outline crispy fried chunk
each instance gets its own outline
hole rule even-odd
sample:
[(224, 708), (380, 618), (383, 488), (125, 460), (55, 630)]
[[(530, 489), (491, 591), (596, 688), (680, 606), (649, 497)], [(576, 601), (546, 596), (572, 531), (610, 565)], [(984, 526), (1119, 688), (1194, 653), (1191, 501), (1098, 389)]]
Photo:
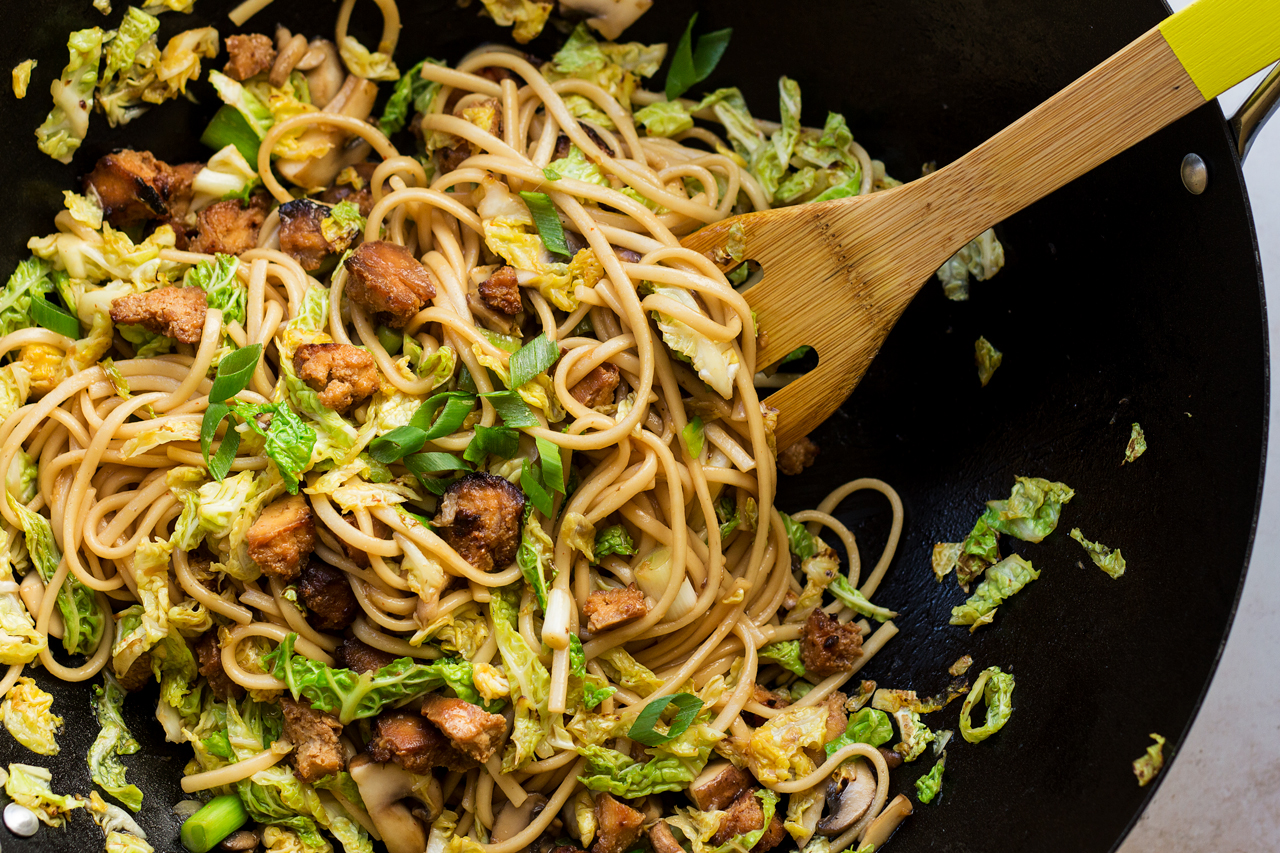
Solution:
[(468, 769), (476, 765), (474, 761), (457, 750), (437, 727), (416, 712), (404, 709), (383, 712), (373, 721), (373, 735), (367, 747), (371, 757), (379, 763), (393, 761), (413, 773), (428, 774), (435, 766), (458, 770)]
[(582, 608), (588, 619), (588, 629), (592, 634), (602, 632), (642, 617), (648, 613), (649, 609), (644, 593), (633, 583), (625, 588), (591, 592)]
[(319, 268), (332, 249), (322, 230), (321, 223), (329, 214), (329, 207), (304, 198), (284, 203), (278, 209), (280, 219), (279, 240), (281, 250), (298, 261), (304, 270), (313, 271)]
[(862, 636), (855, 624), (843, 624), (819, 608), (815, 608), (810, 614), (801, 632), (801, 657), (807, 673), (822, 677), (851, 670), (856, 660), (862, 656)]
[(237, 698), (244, 696), (244, 689), (229, 678), (222, 666), (221, 649), (216, 629), (211, 629), (200, 636), (195, 645), (199, 674), (206, 677), (214, 695), (220, 699)]
[(522, 309), (521, 295), (515, 269), (508, 265), (503, 265), (478, 286), (479, 295), (485, 304), (492, 309), (506, 315), (511, 316), (518, 314)]
[(800, 439), (779, 453), (777, 463), (779, 470), (783, 473), (789, 475), (797, 475), (815, 462), (819, 452), (819, 446), (806, 436)]
[(200, 287), (167, 286), (138, 294), (131, 294), (112, 300), (110, 314), (112, 322), (118, 324), (137, 324), (156, 334), (166, 335), (184, 343), (198, 343), (201, 338), (207, 310), (206, 295)]
[(191, 251), (208, 254), (224, 254), (237, 255), (256, 246), (260, 227), (263, 223), (265, 215), (260, 203), (256, 198), (247, 205), (235, 198), (214, 203), (200, 211), (197, 217), (199, 234), (189, 242)]
[(276, 58), (276, 51), (271, 38), (261, 34), (226, 36), (225, 44), (229, 59), (224, 69), (225, 73), (236, 80), (243, 81), (257, 74), (270, 69)]
[(343, 727), (333, 715), (312, 709), (307, 703), (294, 700), (287, 693), (279, 698), (284, 719), (283, 737), (295, 746), (289, 757), (299, 779), (308, 784), (318, 781), (321, 777), (342, 771), (345, 767), (344, 753), (338, 737)]
[(474, 472), (463, 477), (448, 487), (444, 494), (433, 524), (444, 539), (464, 560), (482, 571), (505, 568), (515, 557), (520, 542), (520, 527), (525, 499), (520, 489), (502, 477), (482, 472)]
[(352, 623), (358, 611), (358, 603), (345, 573), (313, 557), (302, 570), (297, 582), (300, 595), (308, 611), (307, 618), (309, 623), (319, 629), (329, 631), (341, 631)]
[(460, 699), (428, 694), (422, 705), (422, 714), (448, 737), (454, 747), (481, 763), (488, 761), (504, 743), (507, 727), (505, 716), (487, 712), (479, 706)]
[(156, 158), (148, 151), (138, 151), (125, 149), (103, 156), (83, 181), (86, 193), (97, 196), (107, 222), (116, 227), (129, 227), (167, 215), (170, 192), (171, 170), (169, 166)]
[(614, 401), (614, 393), (620, 382), (620, 369), (610, 362), (604, 362), (594, 368), (570, 389), (570, 394), (580, 403), (590, 408), (608, 405)]
[[(753, 788), (742, 792), (727, 811), (711, 841), (712, 845), (719, 845), (738, 835), (759, 829), (763, 826), (764, 818), (762, 805)], [(768, 828), (755, 846), (751, 848), (752, 853), (765, 853), (781, 843), (786, 834), (783, 824), (775, 813)]]
[(354, 637), (350, 637), (345, 639), (334, 655), (338, 666), (344, 668), (352, 670), (358, 673), (374, 672), (397, 659), (395, 655), (369, 645)]
[(626, 853), (640, 836), (644, 818), (643, 813), (614, 798), (610, 794), (603, 792), (595, 795), (595, 815), (597, 823), (597, 837), (589, 853)]
[(291, 581), (298, 576), (303, 562), (315, 547), (315, 528), (311, 509), (305, 497), (297, 495), (279, 499), (267, 506), (249, 529), (246, 538), (249, 556), (265, 574)]
[(346, 292), (350, 299), (393, 328), (402, 328), (427, 302), (435, 297), (436, 289), (433, 278), (426, 268), (406, 249), (398, 244), (382, 241), (364, 242), (347, 258), (345, 265), (349, 275)]
[(349, 344), (322, 343), (301, 345), (296, 349), (293, 361), (298, 377), (317, 392), (321, 404), (339, 413), (345, 413), (358, 403), (371, 397), (378, 388), (378, 374), (373, 356), (365, 350)]

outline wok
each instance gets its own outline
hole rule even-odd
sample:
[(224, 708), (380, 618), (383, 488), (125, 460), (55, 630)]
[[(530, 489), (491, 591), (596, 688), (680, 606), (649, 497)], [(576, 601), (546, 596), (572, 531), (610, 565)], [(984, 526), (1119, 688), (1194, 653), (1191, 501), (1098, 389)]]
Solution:
[[(901, 634), (864, 672), (881, 684), (932, 693), (947, 684), (946, 668), (962, 654), (1017, 674), (1013, 719), (1000, 734), (977, 746), (953, 740), (942, 797), (904, 822), (891, 850), (1096, 851), (1115, 847), (1158, 784), (1139, 789), (1129, 766), (1157, 731), (1175, 756), (1215, 668), (1249, 555), (1259, 498), (1266, 425), (1266, 334), (1255, 240), (1236, 154), (1219, 108), (1208, 105), (998, 227), (1009, 264), (994, 280), (974, 285), (970, 302), (952, 303), (932, 284), (912, 303), (854, 395), (815, 434), (821, 462), (802, 476), (784, 479), (779, 503), (789, 510), (813, 505), (837, 483), (860, 476), (882, 477), (899, 489), (906, 505), (905, 535), (877, 601), (900, 611)], [(701, 28), (734, 27), (731, 49), (706, 86), (739, 85), (757, 116), (776, 118), (776, 79), (785, 72), (802, 84), (806, 124), (820, 124), (828, 108), (844, 113), (859, 140), (900, 179), (916, 177), (925, 161), (949, 162), (1012, 121), (1169, 14), (1158, 0), (1081, 0), (1068, 4), (1031, 4), (1016, 0), (867, 0), (833, 3), (662, 0), (626, 36), (645, 41), (674, 41), (694, 10)], [(168, 162), (207, 156), (196, 141), (217, 100), (205, 83), (195, 88), (200, 104), (169, 103), (116, 132), (95, 116), (86, 144), (70, 167), (39, 154), (31, 134), (49, 107), (47, 85), (66, 62), (65, 33), (88, 25), (115, 25), (125, 3), (106, 19), (79, 0), (56, 4), (4, 4), (0, 68), (34, 56), (40, 63), (25, 101), (6, 100), (0, 269), (7, 273), (23, 256), (26, 237), (49, 232), (62, 195), (100, 154), (127, 144), (148, 147)], [(988, 498), (1003, 497), (1018, 474), (1062, 480), (1077, 490), (1056, 534), (1037, 547), (1013, 542), (1044, 574), (976, 635), (948, 625), (949, 609), (965, 597), (953, 582), (936, 584), (928, 566), (932, 543), (962, 539)], [(171, 814), (188, 748), (164, 744), (153, 718), (153, 695), (128, 700), (125, 717), (144, 746), (124, 762), (147, 798), (139, 819), (157, 850), (178, 850), (178, 818)], [(396, 56), (403, 68), (425, 55), (454, 60), (485, 40), (509, 42), (508, 33), (451, 0), (403, 1), (405, 28)], [(0, 734), (2, 759), (49, 765), (57, 792), (92, 791), (84, 756), (96, 733), (87, 688), (41, 679), (67, 723), (58, 758), (40, 759)], [(277, 21), (308, 34), (331, 34), (336, 6), (277, 1), (244, 29), (271, 32)], [(874, 561), (887, 533), (889, 514), (878, 498), (849, 499), (839, 514), (859, 534), (865, 560)], [(77, 812), (66, 831), (43, 829), (33, 840), (3, 838), (7, 851), (77, 850), (100, 845), (101, 833)], [(1065, 531), (1078, 525), (1088, 536), (1124, 550), (1130, 571), (1117, 581), (1092, 566)], [(223, 13), (232, 4), (201, 0), (194, 15), (162, 15), (161, 37), (207, 22), (234, 33)], [(979, 389), (971, 355), (979, 334), (1005, 352), (1004, 363), (988, 387)], [(1193, 197), (1179, 181), (1179, 163), (1191, 151), (1205, 159), (1211, 176), (1208, 192)], [(1151, 450), (1134, 465), (1119, 466), (1132, 421), (1144, 426)], [(372, 4), (361, 4), (353, 30), (370, 45), (381, 23)], [(894, 773), (893, 791), (907, 791), (930, 762), (920, 761)], [(936, 728), (955, 728), (960, 702), (928, 720)], [(529, 47), (549, 57), (559, 37), (551, 32)]]

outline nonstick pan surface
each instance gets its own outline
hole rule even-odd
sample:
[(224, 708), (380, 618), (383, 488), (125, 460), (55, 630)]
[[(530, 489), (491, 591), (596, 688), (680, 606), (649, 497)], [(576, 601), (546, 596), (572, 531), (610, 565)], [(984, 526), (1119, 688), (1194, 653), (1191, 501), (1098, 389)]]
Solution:
[[(882, 685), (934, 693), (947, 684), (946, 668), (962, 654), (1015, 673), (1014, 714), (1003, 731), (978, 746), (952, 741), (941, 798), (917, 808), (891, 843), (891, 851), (1103, 851), (1116, 846), (1156, 785), (1139, 789), (1129, 766), (1158, 731), (1175, 757), (1218, 659), (1249, 555), (1259, 497), (1266, 430), (1266, 333), (1255, 241), (1238, 164), (1217, 106), (1207, 106), (998, 227), (1009, 263), (993, 281), (974, 284), (969, 302), (947, 302), (936, 282), (923, 288), (855, 393), (813, 436), (822, 448), (819, 465), (783, 482), (780, 505), (791, 510), (813, 505), (831, 488), (854, 477), (880, 477), (897, 487), (907, 508), (903, 541), (877, 601), (900, 611), (901, 634), (864, 672)], [(923, 163), (952, 161), (1042, 101), (1169, 14), (1159, 0), (1080, 0), (1066, 5), (1018, 0), (857, 0), (817, 3), (659, 0), (626, 38), (674, 42), (694, 10), (702, 30), (733, 26), (732, 47), (706, 87), (740, 85), (756, 116), (776, 118), (777, 76), (792, 75), (803, 87), (805, 123), (820, 125), (828, 109), (844, 112), (857, 138), (901, 180), (916, 177)], [(0, 170), (7, 196), (0, 213), (0, 273), (24, 258), (27, 237), (49, 232), (62, 195), (106, 150), (127, 145), (148, 148), (169, 162), (208, 157), (195, 140), (218, 102), (206, 83), (195, 88), (200, 104), (170, 103), (115, 132), (95, 115), (85, 146), (70, 167), (39, 154), (32, 133), (49, 107), (48, 84), (66, 62), (66, 33), (89, 25), (115, 26), (124, 3), (107, 19), (79, 0), (73, 3), (3, 4), (0, 68), (33, 56), (40, 62), (26, 100), (6, 99)], [(975, 635), (947, 624), (950, 608), (965, 597), (952, 581), (937, 585), (928, 566), (933, 542), (961, 540), (988, 499), (1006, 496), (1016, 474), (1062, 480), (1077, 490), (1056, 533), (1040, 545), (1012, 542), (1043, 574)], [(147, 798), (139, 820), (157, 851), (180, 850), (172, 806), (189, 749), (162, 742), (151, 693), (129, 699), (125, 716), (144, 748), (123, 761)], [(510, 42), (507, 32), (450, 0), (402, 1), (405, 27), (396, 56), (402, 69), (428, 55), (452, 61), (484, 41)], [(43, 760), (0, 733), (0, 759), (49, 765), (57, 792), (90, 792), (85, 754), (96, 733), (87, 687), (43, 679), (66, 723), (59, 757)], [(331, 35), (336, 4), (277, 0), (244, 29), (271, 33), (277, 21), (309, 35)], [(101, 832), (76, 813), (65, 830), (43, 829), (29, 841), (0, 832), (5, 851), (100, 850)], [(864, 562), (875, 560), (889, 528), (883, 501), (869, 495), (847, 501), (840, 514), (861, 538)], [(1130, 569), (1117, 581), (1097, 570), (1065, 531), (1078, 526), (1089, 537), (1123, 549)], [(228, 3), (200, 0), (194, 15), (162, 15), (161, 36), (210, 23), (229, 35)], [(979, 389), (971, 353), (980, 334), (1004, 352), (1004, 362), (988, 387)], [(1179, 183), (1179, 162), (1192, 151), (1210, 165), (1209, 191), (1193, 197)], [(1142, 423), (1151, 449), (1134, 465), (1119, 466), (1132, 421)], [(932, 762), (921, 760), (894, 773), (893, 792), (907, 791)], [(360, 5), (355, 29), (370, 44), (380, 23), (372, 4)], [(927, 721), (935, 728), (955, 728), (959, 702)], [(554, 32), (529, 47), (545, 58), (557, 47)]]

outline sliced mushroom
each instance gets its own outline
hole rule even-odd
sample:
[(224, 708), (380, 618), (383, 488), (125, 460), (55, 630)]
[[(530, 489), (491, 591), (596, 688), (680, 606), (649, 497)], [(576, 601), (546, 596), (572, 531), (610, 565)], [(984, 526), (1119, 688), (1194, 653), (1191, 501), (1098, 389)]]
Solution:
[(739, 794), (750, 786), (752, 781), (746, 771), (736, 767), (727, 761), (718, 761), (709, 763), (688, 789), (688, 794), (699, 810), (723, 809), (737, 798)]
[(443, 809), (443, 797), (438, 781), (431, 777), (418, 776), (393, 763), (376, 763), (367, 755), (361, 755), (349, 764), (349, 771), (358, 788), (370, 816), (383, 839), (389, 853), (420, 853), (426, 848), (427, 830), (403, 801), (408, 797), (425, 806), (425, 817), (428, 822), (437, 818)]
[[(341, 170), (365, 159), (371, 149), (362, 139), (353, 139), (340, 129), (326, 125), (321, 125), (305, 132), (299, 139), (299, 145), (305, 148), (313, 144), (330, 143), (330, 148), (324, 155), (303, 160), (276, 160), (277, 172), (297, 186), (308, 189), (330, 186)], [(373, 82), (349, 75), (342, 87), (323, 109), (328, 113), (336, 113), (363, 121), (370, 115), (377, 95), (377, 86)]]
[(798, 849), (803, 849), (813, 836), (825, 806), (825, 797), (821, 791), (822, 783), (793, 796), (791, 800), (793, 804), (797, 802), (796, 797), (800, 797), (808, 803), (794, 820), (788, 819), (788, 830), (792, 833)]
[(826, 801), (830, 812), (817, 823), (816, 834), (826, 837), (835, 837), (846, 831), (865, 815), (874, 800), (877, 786), (873, 771), (862, 761), (856, 761), (846, 769), (844, 765), (834, 774), (828, 785)]
[(674, 836), (666, 821), (658, 821), (648, 831), (649, 839), (655, 853), (685, 853), (682, 847)]
[(325, 110), (344, 84), (346, 73), (335, 45), (326, 39), (316, 39), (310, 42), (307, 52), (295, 66), (305, 72), (312, 103), (321, 109)]
[(235, 851), (250, 851), (255, 849), (258, 845), (260, 838), (258, 831), (254, 830), (238, 830), (222, 840), (218, 846), (218, 850)]
[(589, 24), (608, 40), (615, 40), (633, 23), (652, 6), (652, 0), (561, 0), (562, 10), (571, 10), (587, 14)]
[(876, 849), (886, 843), (894, 831), (905, 817), (911, 814), (913, 810), (911, 802), (905, 795), (898, 794), (870, 824), (864, 834), (861, 842), (862, 846), (871, 845)]
[(528, 827), (546, 807), (548, 800), (543, 794), (531, 794), (524, 801), (518, 808), (509, 802), (501, 809), (495, 819), (490, 842), (496, 844), (509, 840)]

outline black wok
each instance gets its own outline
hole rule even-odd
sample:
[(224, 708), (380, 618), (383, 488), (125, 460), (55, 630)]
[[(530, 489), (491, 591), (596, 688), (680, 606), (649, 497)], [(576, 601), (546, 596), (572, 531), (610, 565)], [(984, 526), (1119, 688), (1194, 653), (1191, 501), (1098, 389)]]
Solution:
[[(1266, 334), (1255, 240), (1237, 161), (1219, 108), (1208, 105), (1000, 226), (1009, 264), (993, 281), (975, 285), (969, 303), (948, 303), (937, 284), (928, 286), (907, 311), (855, 394), (814, 436), (823, 449), (820, 464), (782, 487), (783, 508), (810, 506), (840, 481), (877, 476), (897, 486), (906, 504), (905, 535), (878, 601), (900, 611), (902, 633), (865, 673), (882, 684), (933, 692), (946, 685), (946, 668), (964, 653), (1017, 674), (1013, 719), (1000, 734), (975, 747), (958, 741), (950, 752), (942, 798), (917, 809), (892, 842), (892, 850), (1101, 851), (1116, 846), (1157, 785), (1139, 789), (1129, 766), (1157, 731), (1174, 754), (1199, 705), (1227, 632), (1252, 542), (1266, 433)], [(647, 41), (674, 40), (695, 9), (702, 28), (734, 27), (732, 46), (707, 87), (739, 85), (757, 116), (776, 118), (776, 78), (785, 72), (803, 85), (806, 124), (820, 124), (828, 108), (845, 113), (857, 138), (899, 178), (915, 177), (925, 161), (949, 162), (1005, 126), (1169, 14), (1158, 0), (1080, 0), (1066, 5), (1000, 0), (850, 0), (834, 3), (660, 0), (626, 36)], [(48, 83), (65, 62), (68, 30), (117, 22), (124, 4), (107, 20), (81, 0), (57, 4), (4, 4), (0, 68), (34, 56), (40, 64), (26, 101), (5, 100), (1, 272), (23, 258), (26, 237), (49, 232), (62, 195), (102, 152), (127, 144), (150, 148), (167, 161), (207, 156), (195, 142), (217, 99), (204, 83), (195, 88), (202, 105), (167, 104), (116, 133), (95, 116), (87, 143), (70, 167), (39, 154), (31, 134), (49, 107)], [(931, 545), (963, 537), (987, 498), (1004, 496), (1019, 473), (1065, 481), (1077, 490), (1058, 533), (1037, 547), (1014, 543), (1044, 574), (975, 636), (947, 625), (950, 607), (965, 597), (952, 583), (936, 584), (928, 567)], [(162, 743), (149, 696), (129, 700), (125, 715), (144, 748), (124, 761), (147, 798), (140, 820), (158, 850), (178, 850), (178, 819), (169, 812), (188, 749)], [(451, 0), (403, 1), (406, 27), (396, 56), (403, 68), (425, 55), (453, 60), (485, 40), (509, 41), (507, 33)], [(51, 766), (56, 791), (91, 791), (84, 755), (96, 732), (87, 688), (45, 680), (67, 724), (60, 757), (40, 760), (0, 733), (0, 757)], [(309, 34), (331, 34), (336, 5), (277, 1), (245, 29), (271, 32), (277, 21)], [(65, 831), (45, 830), (26, 842), (0, 833), (8, 851), (97, 849), (102, 834), (78, 813)], [(883, 503), (870, 497), (847, 502), (842, 512), (873, 561), (888, 529)], [(1131, 568), (1118, 582), (1094, 568), (1064, 532), (1072, 526), (1124, 552)], [(194, 15), (163, 15), (161, 36), (209, 22), (230, 34), (226, 3), (201, 0)], [(988, 388), (979, 390), (971, 355), (979, 334), (1005, 352), (1004, 363)], [(1179, 163), (1188, 151), (1202, 155), (1212, 175), (1207, 193), (1192, 197), (1179, 182)], [(1119, 466), (1132, 421), (1143, 423), (1151, 448), (1135, 465)], [(369, 44), (380, 21), (371, 3), (356, 11)], [(907, 792), (927, 761), (897, 771), (892, 787)], [(955, 728), (958, 703), (929, 722)], [(554, 33), (531, 46), (544, 57), (555, 49)]]

